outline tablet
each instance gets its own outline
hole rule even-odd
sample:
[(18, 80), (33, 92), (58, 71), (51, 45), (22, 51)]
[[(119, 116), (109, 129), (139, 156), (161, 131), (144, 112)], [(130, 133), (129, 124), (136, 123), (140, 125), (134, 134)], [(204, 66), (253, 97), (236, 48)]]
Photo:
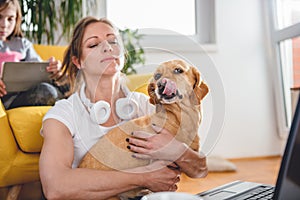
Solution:
[(32, 87), (42, 82), (48, 82), (49, 84), (50, 80), (51, 82), (50, 75), (46, 70), (46, 67), (49, 66), (49, 62), (4, 62), (2, 68), (1, 77), (6, 86), (6, 91), (9, 92), (18, 92), (27, 90)]

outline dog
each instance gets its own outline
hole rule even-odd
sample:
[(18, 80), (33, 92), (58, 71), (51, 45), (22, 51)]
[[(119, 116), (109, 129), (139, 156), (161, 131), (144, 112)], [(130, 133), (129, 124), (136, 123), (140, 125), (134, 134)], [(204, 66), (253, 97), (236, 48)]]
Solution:
[[(173, 134), (176, 139), (187, 144), (195, 151), (199, 151), (199, 142), (198, 129), (202, 118), (201, 107), (201, 101), (206, 96), (209, 91), (207, 84), (201, 79), (200, 73), (195, 67), (190, 65), (182, 60), (172, 60), (163, 63), (158, 66), (148, 86), (148, 93), (150, 97), (150, 102), (155, 105), (156, 109), (154, 114), (131, 120), (111, 130), (96, 143), (83, 158), (79, 166), (83, 168), (90, 168), (102, 170), (124, 170), (147, 165), (151, 162), (148, 160), (137, 159), (132, 157), (132, 152), (127, 149), (127, 145), (126, 138), (131, 137), (131, 132), (141, 130), (154, 134), (158, 134), (151, 128), (152, 124), (163, 127)], [(143, 195), (145, 191), (142, 188), (123, 193), (119, 196), (110, 199), (128, 199)]]

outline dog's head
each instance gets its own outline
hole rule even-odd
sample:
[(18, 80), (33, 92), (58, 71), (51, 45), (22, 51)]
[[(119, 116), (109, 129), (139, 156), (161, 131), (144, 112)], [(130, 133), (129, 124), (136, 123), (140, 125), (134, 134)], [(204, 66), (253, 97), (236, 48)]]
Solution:
[(209, 90), (207, 85), (202, 81), (199, 71), (194, 67), (181, 60), (172, 60), (163, 63), (159, 65), (155, 72), (153, 77), (148, 86), (148, 93), (150, 97), (150, 102), (154, 104), (169, 104), (182, 101), (184, 98), (188, 98), (196, 105), (200, 104), (201, 100), (205, 97)]

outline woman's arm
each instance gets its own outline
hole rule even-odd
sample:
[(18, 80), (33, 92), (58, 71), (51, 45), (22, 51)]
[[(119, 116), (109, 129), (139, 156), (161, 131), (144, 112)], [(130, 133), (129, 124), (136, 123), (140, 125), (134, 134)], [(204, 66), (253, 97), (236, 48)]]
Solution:
[(65, 125), (58, 121), (53, 119), (46, 119), (43, 125), (44, 142), (40, 157), (40, 176), (44, 192), (47, 199), (105, 199), (123, 192), (139, 187), (146, 187), (153, 191), (176, 190), (176, 183), (178, 172), (171, 170), (166, 167), (163, 167), (157, 171), (145, 173), (129, 173), (113, 171), (103, 171), (91, 169), (81, 168), (72, 169), (73, 155), (73, 141), (71, 135)]
[(158, 134), (154, 135), (146, 132), (141, 131), (137, 131), (133, 132), (133, 138), (127, 139), (129, 143), (128, 148), (134, 152), (133, 156), (137, 158), (146, 159), (155, 159), (166, 160), (174, 162), (179, 166), (184, 173), (190, 177), (195, 178), (199, 178), (207, 176), (208, 171), (206, 163), (206, 156), (202, 153), (197, 152), (188, 147), (187, 145), (175, 139), (173, 135), (166, 130), (156, 126), (153, 126), (153, 128)]

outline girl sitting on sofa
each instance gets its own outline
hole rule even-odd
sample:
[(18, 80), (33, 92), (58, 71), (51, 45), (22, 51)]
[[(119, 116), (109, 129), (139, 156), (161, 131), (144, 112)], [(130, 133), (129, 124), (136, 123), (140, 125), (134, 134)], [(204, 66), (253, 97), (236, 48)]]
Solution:
[[(21, 29), (21, 23), (22, 17), (20, 5), (18, 0), (0, 0), (0, 75), (3, 62), (14, 61), (18, 62), (21, 61), (43, 61), (34, 49), (32, 43), (28, 39), (24, 38)], [(5, 83), (0, 78), (0, 98), (6, 109), (9, 109), (22, 106), (52, 105), (54, 105), (56, 100), (63, 97), (61, 93), (55, 85), (56, 84), (41, 83), (26, 91), (16, 92), (7, 93)], [(61, 67), (61, 62), (56, 60), (53, 56), (49, 60), (49, 65), (46, 70), (51, 74), (54, 75), (58, 73)]]

